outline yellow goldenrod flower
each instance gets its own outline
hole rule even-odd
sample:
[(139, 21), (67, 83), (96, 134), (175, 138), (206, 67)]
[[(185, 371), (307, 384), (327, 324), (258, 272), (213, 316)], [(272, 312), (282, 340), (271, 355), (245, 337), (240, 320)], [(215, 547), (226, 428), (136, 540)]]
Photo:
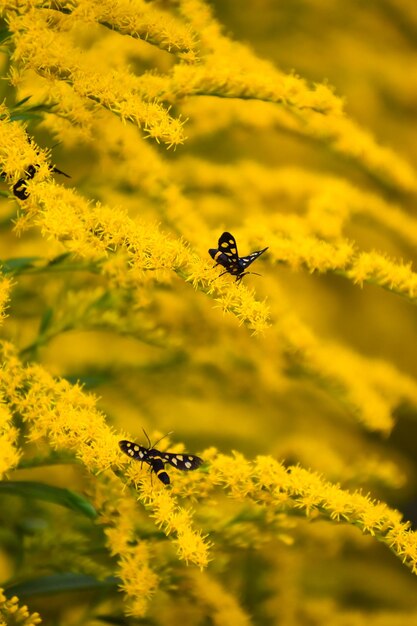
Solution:
[(27, 606), (25, 605), (19, 606), (19, 599), (15, 596), (9, 599), (5, 597), (3, 590), (0, 589), (0, 615), (1, 621), (0, 623), (6, 626), (36, 626), (42, 622), (42, 620), (37, 612), (30, 614)]
[(269, 102), (253, 101), (245, 102), (245, 107), (239, 100), (223, 103), (220, 111), (217, 102), (207, 101), (203, 103), (191, 99), (181, 107), (184, 115), (189, 117), (188, 134), (194, 138), (202, 138), (222, 129), (237, 124), (245, 128), (250, 128), (257, 134), (282, 130), (302, 137), (306, 137), (322, 143), (330, 148), (335, 154), (351, 158), (364, 170), (368, 171), (380, 181), (401, 192), (415, 194), (417, 186), (417, 175), (412, 165), (393, 150), (380, 146), (370, 133), (343, 114), (330, 115), (317, 112), (308, 108), (297, 110), (297, 116), (290, 110), (272, 106)]
[(158, 578), (156, 574), (152, 572), (148, 564), (149, 558), (147, 547), (142, 541), (137, 546), (122, 554), (118, 562), (119, 572), (122, 582), (121, 589), (125, 592), (129, 599), (129, 614), (140, 617), (145, 614), (149, 597), (153, 594), (157, 585)]
[(300, 510), (308, 517), (323, 516), (331, 520), (344, 521), (360, 528), (364, 533), (374, 536), (377, 540), (390, 546), (393, 550), (413, 572), (417, 574), (417, 533), (410, 530), (408, 523), (401, 522), (401, 514), (382, 503), (376, 502), (358, 492), (352, 494), (322, 479), (319, 475), (298, 467), (283, 468), (272, 459), (260, 457), (252, 465), (241, 455), (236, 455), (232, 458), (220, 454), (212, 463), (213, 480), (229, 489), (232, 496), (240, 500), (247, 497), (256, 502), (260, 500), (280, 511)]
[(11, 469), (15, 467), (18, 463), (20, 458), (20, 453), (16, 447), (18, 436), (18, 431), (12, 424), (12, 417), (6, 404), (3, 401), (0, 405), (0, 475), (0, 479)]
[[(352, 184), (345, 179), (295, 167), (268, 167), (251, 160), (241, 160), (231, 165), (221, 165), (199, 158), (187, 156), (175, 160), (174, 168), (176, 178), (180, 180), (185, 189), (197, 189), (202, 194), (216, 192), (231, 195), (249, 215), (255, 210), (262, 212), (265, 203), (285, 200), (285, 205), (276, 207), (280, 214), (274, 216), (274, 224), (279, 221), (280, 231), (290, 234), (316, 235), (325, 239), (337, 239), (343, 236), (344, 229), (359, 216), (369, 216), (375, 223), (383, 225), (414, 245), (417, 244), (415, 219), (406, 212), (402, 206), (385, 200), (376, 193), (372, 193)], [(288, 205), (296, 208), (297, 212), (288, 213)]]
[(202, 569), (207, 566), (209, 558), (208, 552), (209, 546), (200, 532), (192, 529), (192, 517), (191, 512), (184, 509), (178, 505), (175, 499), (167, 489), (161, 488), (157, 490), (149, 483), (143, 483), (139, 496), (140, 500), (146, 504), (146, 506), (152, 510), (152, 516), (155, 520), (156, 525), (161, 527), (167, 535), (173, 534), (178, 556), (187, 563), (193, 563)]
[[(0, 324), (6, 315), (6, 311), (10, 297), (10, 292), (13, 285), (12, 281), (7, 277), (4, 276), (0, 278)], [(1, 272), (1, 265), (0, 270)]]
[(70, 6), (72, 10), (71, 17), (77, 20), (98, 22), (125, 35), (141, 38), (148, 42), (172, 53), (181, 56), (189, 61), (195, 59), (196, 55), (195, 45), (196, 36), (187, 25), (176, 19), (173, 15), (153, 7), (144, 1), (119, 0), (116, 6), (111, 0), (102, 1), (94, 0), (78, 0)]
[[(158, 626), (278, 624), (282, 626), (400, 626), (416, 622), (417, 549), (415, 509), (417, 370), (414, 352), (417, 287), (414, 259), (417, 236), (414, 125), (417, 91), (414, 80), (417, 9), (410, 0), (385, 0), (360, 8), (310, 0), (292, 6), (291, 0), (240, 3), (199, 0), (0, 0), (1, 85), (0, 122), (0, 533), (0, 624), (30, 626), (40, 620), (8, 593), (23, 599), (32, 588), (45, 592), (38, 602), (44, 621), (65, 625), (146, 620)], [(238, 257), (269, 247), (241, 283), (214, 265), (210, 252), (223, 232), (234, 233)], [(118, 443), (125, 438), (175, 455), (181, 466), (165, 464), (169, 485), (155, 477), (154, 466), (123, 454)], [(191, 453), (205, 461), (195, 472), (180, 471)], [(47, 593), (63, 584), (69, 593), (50, 601)]]
[[(365, 282), (371, 283), (413, 300), (415, 299), (417, 277), (411, 268), (411, 263), (405, 264), (393, 261), (386, 256), (376, 252), (361, 252), (355, 249), (354, 245), (347, 241), (341, 240), (336, 243), (329, 243), (318, 238), (297, 233), (292, 228), (290, 232), (280, 233), (270, 233), (271, 250), (270, 255), (279, 263), (286, 263), (293, 269), (299, 269), (304, 267), (311, 272), (332, 272), (344, 276), (361, 285)], [(257, 238), (265, 235), (266, 227), (260, 223), (254, 234)]]
[(190, 590), (197, 603), (203, 605), (215, 626), (223, 626), (227, 624), (236, 624), (236, 626), (248, 626), (252, 623), (249, 617), (238, 603), (236, 599), (217, 581), (204, 572), (193, 572), (186, 575), (186, 580), (190, 588)]
[(287, 345), (288, 353), (296, 355), (301, 367), (305, 367), (307, 371), (313, 372), (325, 383), (334, 381), (339, 388), (338, 397), (352, 407), (354, 415), (369, 429), (389, 433), (393, 426), (393, 410), (405, 400), (415, 406), (417, 402), (417, 382), (388, 363), (381, 360), (367, 358), (343, 345), (328, 342), (324, 342), (291, 313), (284, 313), (279, 321), (279, 334)]
[[(117, 436), (105, 423), (103, 414), (95, 408), (96, 399), (84, 393), (78, 385), (70, 385), (66, 380), (56, 380), (45, 369), (38, 365), (30, 365), (25, 369), (14, 354), (12, 346), (8, 344), (3, 344), (3, 368), (0, 375), (2, 392), (6, 400), (19, 410), (29, 429), (28, 438), (34, 442), (46, 436), (53, 448), (72, 450), (91, 471), (105, 470), (118, 462)], [(23, 391), (22, 384), (27, 389)]]
[[(144, 100), (140, 84), (133, 74), (126, 71), (120, 73), (115, 70), (109, 75), (90, 69), (96, 67), (99, 60), (94, 57), (88, 60), (81, 50), (77, 52), (69, 46), (66, 37), (49, 27), (47, 19), (41, 12), (36, 9), (22, 15), (10, 15), (8, 26), (15, 35), (15, 45), (14, 59), (16, 63), (22, 63), (27, 70), (33, 70), (49, 80), (64, 80), (71, 84), (76, 94), (100, 105), (116, 114), (124, 121), (131, 121), (144, 129), (148, 135), (171, 146), (175, 146), (183, 141), (182, 123), (180, 119), (173, 119), (163, 105), (157, 102)], [(41, 48), (35, 44), (41, 39), (45, 41), (46, 48)]]

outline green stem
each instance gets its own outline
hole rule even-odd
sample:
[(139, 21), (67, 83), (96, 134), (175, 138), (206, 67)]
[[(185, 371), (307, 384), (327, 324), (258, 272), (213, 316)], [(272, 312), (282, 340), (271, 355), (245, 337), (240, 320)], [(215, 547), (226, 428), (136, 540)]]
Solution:
[(41, 347), (45, 345), (58, 335), (73, 329), (73, 326), (64, 326), (45, 334), (41, 334), (30, 344), (23, 348), (19, 352), (19, 357), (22, 358), (28, 354), (34, 353)]

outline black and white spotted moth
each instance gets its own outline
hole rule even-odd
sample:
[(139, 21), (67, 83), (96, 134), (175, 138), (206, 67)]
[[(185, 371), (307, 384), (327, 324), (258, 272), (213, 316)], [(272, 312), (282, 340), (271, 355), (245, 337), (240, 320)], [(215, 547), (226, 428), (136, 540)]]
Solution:
[(216, 266), (219, 265), (223, 266), (226, 270), (219, 275), (221, 276), (227, 273), (236, 276), (236, 281), (240, 281), (244, 275), (252, 273), (258, 275), (260, 275), (253, 272), (249, 272), (245, 271), (251, 263), (268, 249), (267, 247), (259, 251), (256, 251), (249, 255), (244, 257), (239, 257), (235, 238), (228, 232), (224, 232), (220, 237), (218, 243), (218, 249), (209, 249), (209, 254), (216, 262)]
[(162, 483), (166, 485), (170, 484), (170, 479), (168, 474), (165, 470), (165, 464), (167, 463), (179, 470), (188, 471), (195, 470), (203, 463), (203, 459), (194, 455), (169, 453), (159, 451), (152, 445), (146, 432), (144, 431), (149, 443), (148, 448), (127, 440), (119, 441), (120, 449), (127, 455), (136, 460), (147, 463)]

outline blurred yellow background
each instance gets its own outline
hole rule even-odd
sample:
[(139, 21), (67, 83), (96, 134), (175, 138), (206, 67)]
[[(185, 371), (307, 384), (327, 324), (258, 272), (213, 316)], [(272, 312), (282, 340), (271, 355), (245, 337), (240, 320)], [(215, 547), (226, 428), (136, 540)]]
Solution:
[[(62, 87), (62, 115), (48, 113), (27, 127), (39, 146), (52, 149), (52, 162), (72, 178), (55, 180), (85, 197), (126, 210), (129, 216), (187, 243), (190, 251), (211, 265), (208, 253), (224, 230), (234, 233), (242, 256), (269, 245), (269, 250), (250, 268), (263, 276), (245, 276), (242, 283), (270, 308), (270, 327), (255, 335), (207, 291), (216, 275), (195, 290), (178, 272), (116, 288), (105, 275), (85, 271), (19, 275), (14, 285), (2, 335), (17, 345), (23, 359), (39, 361), (51, 374), (79, 382), (99, 396), (99, 405), (111, 424), (144, 445), (143, 427), (150, 434), (174, 432), (171, 438), (196, 454), (212, 445), (228, 455), (235, 449), (249, 458), (267, 454), (287, 465), (299, 464), (350, 490), (360, 489), (401, 512), (417, 528), (417, 362), (414, 348), (417, 329), (416, 298), (406, 286), (400, 295), (376, 280), (360, 284), (337, 270), (323, 271), (320, 254), (316, 271), (300, 254), (306, 237), (337, 247), (349, 241), (359, 253), (375, 251), (397, 263), (415, 264), (417, 177), (417, 81), (417, 5), (411, 0), (382, 0), (365, 4), (354, 0), (248, 0), (244, 3), (221, 0), (208, 3), (227, 36), (248, 46), (257, 57), (269, 61), (287, 75), (296, 74), (312, 85), (327, 83), (343, 101), (346, 117), (371, 136), (369, 153), (376, 156), (375, 144), (391, 151), (371, 158), (347, 126), (336, 142), (322, 130), (316, 132), (304, 108), (255, 98), (173, 93), (171, 114), (184, 120), (185, 143), (170, 151), (102, 107), (69, 114), (67, 87)], [(220, 549), (213, 569), (240, 601), (255, 624), (300, 625), (331, 624), (344, 625), (417, 623), (416, 580), (389, 551), (353, 529), (322, 522), (298, 525), (291, 548), (279, 540), (271, 546), (236, 550), (229, 571), (222, 569)], [(71, 41), (97, 61), (97, 71), (127, 68), (137, 76), (149, 70), (164, 76), (179, 63), (175, 56), (150, 44), (82, 21), (71, 28)], [(17, 235), (12, 229), (17, 213), (16, 199), (0, 198), (0, 259), (31, 256), (52, 258), (65, 250), (65, 242), (43, 237), (38, 227)], [(59, 93), (30, 69), (15, 88), (2, 81), (0, 96), (10, 104), (30, 94), (36, 102)], [(160, 624), (197, 623), (189, 606), (175, 609), (162, 601), (153, 618)], [(82, 489), (83, 477), (39, 472), (36, 478)], [(282, 257), (275, 244), (278, 240), (292, 243), (295, 260)], [(235, 278), (227, 275), (212, 285), (226, 295)], [(176, 3), (166, 0), (153, 4), (176, 15)], [(49, 309), (53, 318), (44, 336), (38, 329)], [(202, 59), (211, 54), (208, 31), (202, 38)], [(4, 55), (3, 74), (11, 68)]]

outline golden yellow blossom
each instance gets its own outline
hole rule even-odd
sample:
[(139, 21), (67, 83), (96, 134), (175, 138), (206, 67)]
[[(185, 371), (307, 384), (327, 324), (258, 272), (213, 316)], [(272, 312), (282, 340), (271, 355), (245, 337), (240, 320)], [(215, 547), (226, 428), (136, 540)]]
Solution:
[(164, 489), (155, 490), (149, 482), (143, 484), (139, 497), (141, 501), (145, 503), (147, 507), (151, 509), (153, 517), (157, 526), (161, 527), (167, 535), (173, 534), (178, 556), (187, 563), (193, 563), (202, 569), (206, 567), (208, 563), (209, 557), (208, 553), (209, 545), (200, 531), (195, 530), (192, 526), (192, 516), (191, 512), (179, 506), (169, 491)]
[[(46, 78), (64, 80), (72, 85), (76, 94), (93, 102), (97, 102), (105, 108), (117, 114), (124, 121), (131, 121), (143, 128), (148, 135), (169, 145), (176, 145), (183, 141), (182, 122), (178, 119), (173, 119), (160, 103), (144, 100), (140, 81), (128, 72), (120, 73), (114, 71), (108, 76), (92, 69), (96, 64), (93, 59), (87, 60), (81, 50), (77, 53), (69, 47), (65, 36), (49, 27), (46, 17), (38, 11), (34, 10), (24, 15), (9, 18), (9, 28), (16, 33), (16, 45), (14, 56), (16, 62), (23, 62), (27, 69), (32, 69)], [(45, 40), (47, 48), (40, 48), (34, 43), (40, 38)], [(118, 85), (117, 92), (114, 85)]]
[(204, 605), (214, 625), (221, 626), (232, 623), (238, 626), (248, 626), (252, 623), (249, 617), (239, 605), (235, 598), (213, 578), (202, 572), (193, 572), (186, 577), (196, 602)]
[(233, 496), (241, 499), (248, 496), (253, 500), (263, 502), (279, 511), (285, 510), (289, 511), (299, 509), (308, 517), (314, 518), (321, 516), (333, 520), (346, 522), (360, 528), (363, 533), (372, 535), (379, 541), (390, 546), (393, 550), (413, 572), (417, 574), (417, 533), (409, 529), (409, 524), (401, 522), (401, 514), (382, 503), (372, 501), (370, 497), (357, 492), (351, 494), (337, 486), (327, 482), (317, 474), (308, 471), (300, 467), (291, 467), (287, 469), (270, 459), (263, 457), (258, 457), (252, 467), (250, 476), (248, 470), (250, 466), (244, 458), (235, 456), (233, 465), (230, 458), (220, 454), (212, 463), (213, 479), (228, 488)]
[[(6, 316), (7, 306), (9, 301), (11, 288), (12, 288), (12, 281), (8, 278), (3, 276), (0, 280), (0, 324), (2, 320)], [(1, 272), (1, 266), (0, 269)]]
[[(335, 243), (327, 242), (315, 237), (301, 235), (291, 232), (282, 234), (278, 233), (270, 233), (269, 238), (273, 245), (273, 250), (272, 254), (278, 263), (286, 263), (293, 269), (299, 269), (304, 267), (311, 272), (332, 272), (346, 277), (362, 286), (364, 282), (371, 283), (413, 300), (415, 299), (416, 285), (416, 276), (411, 267), (411, 263), (406, 264), (394, 261), (375, 251), (371, 252), (359, 252), (352, 243), (342, 240)], [(264, 234), (264, 228), (261, 223), (255, 233), (258, 238)]]
[[(415, 143), (417, 10), (409, 0), (387, 0), (358, 7), (356, 3), (248, 0), (245, 5), (219, 0), (0, 0), (0, 185), (0, 582), (5, 590), (0, 599), (0, 625), (37, 623), (17, 597), (39, 610), (45, 622), (66, 626), (144, 620), (159, 626), (189, 625), (370, 626), (413, 624), (417, 616), (416, 465), (417, 366), (414, 352), (416, 287), (415, 248), (417, 241)], [(224, 231), (237, 239), (233, 269), (254, 251), (268, 248), (239, 282), (210, 256)], [(164, 453), (200, 455), (204, 462), (196, 471), (162, 456), (170, 483), (160, 481), (151, 458)], [(152, 450), (143, 463), (122, 453), (118, 442), (126, 438)]]
[(116, 5), (108, 0), (104, 2), (85, 0), (78, 0), (75, 4), (70, 2), (71, 16), (77, 20), (90, 21), (95, 21), (109, 28), (116, 30), (122, 34), (140, 38), (151, 44), (155, 45), (174, 54), (178, 54), (189, 60), (194, 60), (196, 53), (195, 47), (196, 41), (196, 36), (187, 25), (178, 20), (172, 14), (157, 9), (142, 1), (133, 3), (129, 0), (122, 0)]
[(106, 424), (102, 413), (95, 408), (96, 399), (82, 391), (79, 386), (70, 384), (64, 380), (56, 380), (45, 369), (38, 365), (30, 365), (26, 368), (22, 367), (11, 346), (4, 343), (2, 347), (3, 361), (3, 368), (0, 375), (1, 381), (0, 385), (6, 401), (19, 411), (29, 428), (29, 438), (34, 441), (47, 437), (52, 447), (58, 449), (66, 448), (73, 451), (91, 471), (99, 471), (109, 468), (111, 464), (117, 463), (118, 456), (117, 445), (118, 438)]
[(1, 624), (8, 626), (36, 626), (42, 622), (42, 620), (37, 612), (30, 614), (27, 606), (25, 605), (19, 606), (19, 599), (15, 596), (9, 599), (4, 595), (4, 591), (0, 589), (0, 612)]
[(0, 479), (9, 471), (16, 466), (19, 461), (20, 453), (17, 448), (18, 429), (12, 426), (12, 417), (5, 403), (0, 403), (0, 446), (1, 450), (0, 465)]

